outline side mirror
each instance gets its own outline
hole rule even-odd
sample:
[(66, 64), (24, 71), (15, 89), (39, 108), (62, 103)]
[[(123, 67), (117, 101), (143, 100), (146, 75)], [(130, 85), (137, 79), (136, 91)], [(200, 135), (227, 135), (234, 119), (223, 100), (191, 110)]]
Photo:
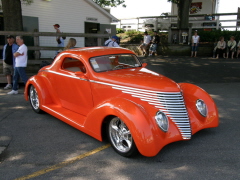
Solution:
[(87, 77), (83, 72), (79, 71), (78, 71), (74, 73), (75, 75), (76, 76), (80, 78), (87, 79)]
[(143, 63), (142, 66), (144, 69), (147, 65), (147, 63)]

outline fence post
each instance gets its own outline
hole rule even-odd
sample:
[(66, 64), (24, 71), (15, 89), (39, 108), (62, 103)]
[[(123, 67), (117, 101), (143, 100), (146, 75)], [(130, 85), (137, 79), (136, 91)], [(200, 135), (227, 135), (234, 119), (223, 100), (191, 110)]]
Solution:
[(98, 46), (102, 46), (102, 38), (98, 37), (97, 40), (97, 42)]
[[(39, 47), (39, 36), (34, 36), (34, 45), (35, 47)], [(40, 51), (38, 50), (36, 50), (34, 54), (35, 56), (35, 60), (40, 59)]]
[(219, 28), (219, 18), (221, 17), (218, 17), (216, 23), (216, 30), (220, 29)]
[(154, 30), (158, 32), (158, 18), (156, 18), (155, 21), (155, 25), (153, 26), (155, 26)]
[(139, 18), (137, 18), (137, 31), (139, 31)]
[(171, 27), (169, 27), (168, 32), (168, 43), (172, 43), (172, 32)]

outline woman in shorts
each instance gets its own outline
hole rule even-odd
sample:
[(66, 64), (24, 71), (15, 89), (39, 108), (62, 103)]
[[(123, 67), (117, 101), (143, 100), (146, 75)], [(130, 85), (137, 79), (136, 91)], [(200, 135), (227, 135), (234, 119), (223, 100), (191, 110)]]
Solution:
[(200, 39), (200, 37), (197, 33), (197, 31), (195, 31), (193, 36), (192, 37), (192, 46), (191, 57), (193, 57), (193, 54), (195, 58), (197, 56), (197, 52)]

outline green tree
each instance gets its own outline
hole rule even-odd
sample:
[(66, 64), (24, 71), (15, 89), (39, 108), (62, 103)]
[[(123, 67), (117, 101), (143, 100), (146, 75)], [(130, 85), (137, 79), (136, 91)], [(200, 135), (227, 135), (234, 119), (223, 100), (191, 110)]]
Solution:
[(125, 1), (126, 0), (92, 0), (100, 6), (103, 7), (109, 6), (110, 7), (116, 7), (120, 5), (123, 5), (121, 6), (126, 7), (125, 3), (124, 5)]
[(189, 27), (189, 13), (190, 7), (192, 0), (168, 0), (168, 2), (171, 2), (177, 4), (178, 10), (178, 17), (177, 28), (180, 29), (188, 29)]

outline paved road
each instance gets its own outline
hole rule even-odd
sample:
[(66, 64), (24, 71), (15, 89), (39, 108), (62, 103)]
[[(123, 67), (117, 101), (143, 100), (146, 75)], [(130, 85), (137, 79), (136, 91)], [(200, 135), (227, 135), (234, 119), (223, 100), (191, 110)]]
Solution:
[[(100, 142), (77, 130), (47, 114), (37, 114), (32, 111), (30, 107), (29, 102), (25, 102), (23, 98), (23, 88), (20, 89), (20, 94), (12, 96), (8, 96), (4, 90), (0, 89), (0, 136), (4, 135), (11, 138), (11, 142), (5, 152), (0, 156), (1, 160), (0, 167), (0, 180), (10, 180), (22, 177), (21, 179), (58, 180), (63, 179), (71, 180), (100, 179), (106, 180), (107, 179), (121, 180), (160, 179), (167, 180), (172, 179), (189, 180), (196, 179), (213, 180), (217, 179), (222, 180), (233, 180), (240, 179), (240, 149), (239, 144), (240, 130), (239, 120), (240, 114), (239, 110), (240, 102), (240, 60), (214, 60), (205, 58), (189, 59), (191, 58), (163, 57), (147, 58), (141, 59), (149, 64), (148, 68), (161, 73), (173, 79), (178, 82), (191, 82), (200, 86), (210, 93), (216, 102), (220, 113), (220, 125), (218, 128), (202, 130), (198, 133), (189, 141), (176, 142), (166, 146), (157, 156), (149, 158), (139, 155), (133, 158), (125, 158), (118, 155), (111, 148), (107, 148), (97, 152), (99, 147), (106, 145), (106, 142)], [(84, 154), (92, 150), (96, 150), (92, 155)], [(66, 162), (66, 164), (58, 164), (62, 162)]]

